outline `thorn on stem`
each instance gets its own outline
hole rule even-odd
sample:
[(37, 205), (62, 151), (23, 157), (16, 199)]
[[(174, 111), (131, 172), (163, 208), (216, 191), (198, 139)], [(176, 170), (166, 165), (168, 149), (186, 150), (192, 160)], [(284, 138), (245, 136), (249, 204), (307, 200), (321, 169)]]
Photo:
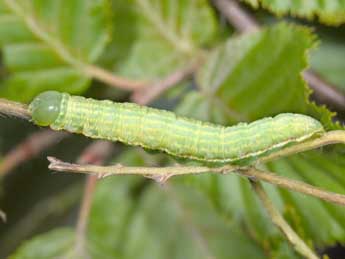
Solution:
[(161, 174), (157, 175), (150, 174), (146, 175), (143, 175), (147, 178), (149, 178), (155, 181), (161, 185), (164, 185), (170, 177), (171, 177), (175, 174)]
[(101, 174), (97, 175), (97, 179), (99, 179), (99, 180), (107, 177), (112, 175), (112, 173), (104, 173), (106, 174)]

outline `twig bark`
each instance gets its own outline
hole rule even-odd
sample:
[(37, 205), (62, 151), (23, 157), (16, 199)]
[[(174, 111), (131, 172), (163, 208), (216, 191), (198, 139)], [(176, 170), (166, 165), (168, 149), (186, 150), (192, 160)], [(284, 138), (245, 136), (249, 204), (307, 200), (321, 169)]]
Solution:
[(67, 163), (52, 157), (47, 157), (50, 162), (49, 168), (52, 170), (76, 173), (87, 173), (94, 174), (101, 178), (113, 175), (120, 175), (133, 174), (151, 178), (161, 183), (167, 181), (170, 177), (174, 176), (190, 174), (215, 173), (223, 174), (232, 173), (236, 173), (251, 179), (261, 180), (278, 186), (309, 195), (340, 205), (345, 206), (345, 195), (329, 192), (302, 182), (286, 178), (267, 171), (260, 170), (253, 167), (243, 167), (228, 165), (220, 167), (192, 166), (188, 166), (156, 167), (128, 167), (120, 165), (108, 166), (83, 165)]
[(28, 109), (28, 107), (27, 105), (12, 101), (0, 98), (0, 114), (9, 115), (7, 116), (12, 116), (24, 119), (29, 120), (31, 119), (31, 115)]
[(251, 179), (255, 179), (267, 182), (276, 186), (288, 189), (294, 191), (309, 195), (323, 200), (329, 202), (343, 206), (345, 206), (345, 195), (326, 191), (322, 189), (300, 181), (290, 179), (283, 177), (271, 172), (257, 169), (253, 167), (247, 170), (242, 170), (239, 174), (247, 177)]
[(265, 209), (273, 223), (277, 226), (286, 237), (287, 239), (295, 249), (296, 251), (306, 258), (311, 259), (317, 259), (319, 258), (312, 249), (308, 247), (305, 243), (297, 234), (285, 220), (278, 211), (273, 204), (264, 190), (260, 182), (251, 181), (252, 186), (257, 195), (261, 201)]
[(94, 174), (101, 178), (113, 175), (141, 175), (145, 177), (151, 178), (155, 180), (160, 182), (164, 182), (173, 176), (191, 174), (198, 174), (210, 172), (220, 173), (224, 173), (236, 170), (241, 167), (229, 165), (221, 167), (216, 168), (212, 168), (204, 166), (182, 166), (160, 167), (137, 167), (131, 166), (129, 167), (119, 164), (111, 166), (105, 166), (87, 165), (75, 164), (64, 162), (56, 158), (52, 157), (48, 157), (49, 163), (49, 169), (62, 172), (79, 173), (85, 173)]

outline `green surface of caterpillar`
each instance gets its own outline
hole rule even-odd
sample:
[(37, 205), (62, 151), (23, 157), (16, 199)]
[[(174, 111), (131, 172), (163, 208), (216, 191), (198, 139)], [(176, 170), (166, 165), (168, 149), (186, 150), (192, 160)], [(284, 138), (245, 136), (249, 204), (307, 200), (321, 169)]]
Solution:
[(227, 127), (178, 116), (172, 112), (155, 109), (130, 103), (117, 103), (106, 100), (101, 101), (52, 91), (48, 91), (37, 96), (30, 105), (30, 109), (34, 123), (41, 126), (49, 126), (55, 130), (65, 130), (76, 133), (80, 133), (92, 138), (119, 141), (131, 145), (141, 146), (148, 149), (163, 151), (173, 156), (208, 162), (231, 162), (254, 158), (292, 143), (303, 141), (315, 135), (324, 131), (320, 122), (308, 116), (299, 114), (285, 113), (255, 121), (251, 123), (240, 123), (234, 126)]

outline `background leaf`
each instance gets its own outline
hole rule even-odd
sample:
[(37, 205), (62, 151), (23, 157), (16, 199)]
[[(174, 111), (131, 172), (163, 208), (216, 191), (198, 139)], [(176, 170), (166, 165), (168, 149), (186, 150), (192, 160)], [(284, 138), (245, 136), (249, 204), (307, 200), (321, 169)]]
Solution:
[(75, 235), (73, 230), (66, 228), (60, 228), (62, 229), (57, 229), (45, 234), (36, 237), (28, 242), (23, 244), (23, 245), (14, 255), (10, 256), (10, 259), (18, 259), (22, 258), (31, 259), (57, 258), (64, 256), (66, 256), (66, 252), (73, 248), (74, 240)]
[[(91, 214), (90, 225), (90, 232), (88, 236), (87, 253), (93, 258), (144, 258), (157, 259), (170, 257), (175, 258), (210, 258), (210, 256), (217, 258), (265, 258), (262, 249), (242, 231), (240, 227), (233, 224), (228, 224), (215, 213), (210, 205), (199, 194), (181, 186), (173, 188), (161, 188), (156, 185), (149, 185), (135, 200), (131, 194), (135, 189), (134, 183), (139, 181), (124, 177), (118, 178), (104, 179), (97, 187), (96, 197)], [(62, 255), (69, 258), (74, 258), (78, 255), (73, 255), (74, 233), (67, 230), (55, 230), (49, 233), (41, 235), (26, 243), (11, 257), (12, 259), (29, 258), (55, 258)], [(48, 246), (41, 250), (37, 248), (46, 242), (50, 242)]]
[(21, 101), (28, 101), (40, 92), (48, 89), (52, 89), (74, 93), (81, 93), (89, 86), (90, 80), (83, 70), (83, 65), (95, 62), (102, 52), (109, 38), (106, 7), (107, 0), (90, 1), (78, 0), (46, 0), (42, 1), (38, 0), (31, 1), (19, 0), (2, 0), (0, 4), (0, 44), (3, 54), (3, 61), (9, 74), (0, 86), (0, 96)]
[[(301, 77), (301, 72), (306, 65), (304, 54), (307, 49), (313, 47), (314, 37), (308, 29), (282, 23), (264, 31), (232, 38), (213, 52), (208, 61), (197, 73), (197, 82), (203, 92), (207, 92), (206, 97), (215, 99), (225, 107), (229, 109), (229, 114), (237, 115), (237, 120), (255, 120), (262, 117), (284, 112), (291, 112), (302, 113), (306, 112), (305, 99), (307, 95), (304, 82)], [(285, 89), (284, 98), (278, 99)]]
[(192, 59), (198, 58), (200, 54), (200, 48), (215, 40), (218, 30), (213, 11), (206, 0), (133, 0), (129, 1), (119, 0), (113, 1), (114, 21), (114, 37), (105, 55), (101, 60), (101, 64), (121, 75), (132, 78), (149, 79), (156, 79), (168, 74), (177, 69), (188, 65)]
[(306, 1), (302, 0), (241, 0), (250, 4), (256, 8), (260, 5), (276, 14), (277, 15), (290, 14), (293, 16), (304, 17), (302, 18), (312, 19), (315, 17), (319, 18), (320, 22), (330, 25), (337, 25), (341, 24), (345, 22), (345, 0), (330, 1), (326, 1), (310, 0)]

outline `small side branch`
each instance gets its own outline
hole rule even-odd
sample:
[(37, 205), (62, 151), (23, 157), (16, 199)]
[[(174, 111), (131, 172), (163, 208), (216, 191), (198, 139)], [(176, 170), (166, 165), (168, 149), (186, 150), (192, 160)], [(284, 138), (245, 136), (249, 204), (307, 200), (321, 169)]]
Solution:
[(108, 71), (96, 66), (92, 65), (88, 65), (83, 67), (83, 71), (89, 76), (98, 80), (104, 83), (114, 87), (129, 91), (133, 90), (137, 90), (143, 88), (147, 86), (147, 82), (131, 80), (129, 79), (114, 75)]
[(3, 114), (10, 116), (12, 116), (24, 119), (29, 120), (31, 119), (31, 115), (28, 109), (28, 106), (17, 102), (11, 101), (4, 99), (0, 98), (0, 113)]
[(345, 131), (343, 130), (336, 130), (334, 131), (330, 131), (325, 133), (321, 136), (318, 138), (309, 140), (283, 149), (266, 156), (258, 159), (256, 163), (264, 163), (270, 161), (275, 160), (279, 158), (298, 153), (314, 149), (324, 146), (334, 144), (345, 144)]
[(329, 202), (343, 206), (345, 206), (345, 195), (340, 194), (327, 191), (322, 189), (300, 181), (290, 179), (283, 177), (271, 172), (260, 170), (255, 168), (251, 168), (247, 170), (242, 170), (240, 174), (246, 176), (251, 179), (255, 179), (267, 182), (274, 185), (294, 191), (298, 192), (318, 198), (323, 200)]
[(265, 209), (270, 217), (272, 221), (281, 231), (285, 235), (287, 239), (295, 249), (296, 251), (306, 258), (311, 259), (317, 259), (319, 258), (312, 249), (308, 247), (305, 243), (290, 226), (281, 215), (278, 210), (273, 204), (264, 190), (260, 182), (251, 181), (251, 184), (254, 190), (261, 201)]

